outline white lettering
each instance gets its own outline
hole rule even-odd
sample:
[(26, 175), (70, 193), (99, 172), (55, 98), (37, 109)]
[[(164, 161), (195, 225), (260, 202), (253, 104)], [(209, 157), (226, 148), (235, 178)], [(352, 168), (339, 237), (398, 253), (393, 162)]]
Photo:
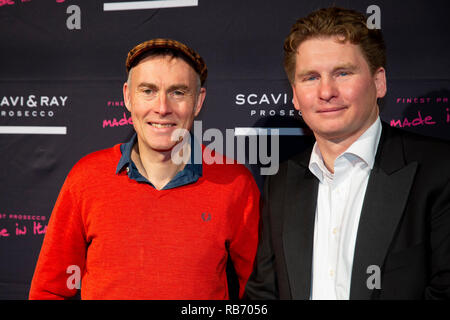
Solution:
[(223, 154), (223, 138), (222, 133), (219, 129), (211, 128), (206, 130), (203, 136), (203, 141), (210, 141), (214, 136), (214, 141), (210, 143), (204, 151), (203, 156), (205, 163), (210, 164), (215, 163), (219, 164), (223, 164), (222, 156)]
[(75, 265), (69, 265), (66, 271), (67, 274), (72, 274), (68, 278), (66, 282), (67, 288), (70, 289), (80, 289), (81, 287), (81, 271), (79, 266)]
[[(223, 159), (225, 156), (227, 165), (237, 162), (243, 164), (247, 163), (252, 164), (257, 164), (259, 160), (262, 165), (269, 165), (269, 167), (261, 168), (261, 175), (272, 175), (278, 172), (279, 162), (279, 129), (271, 129), (271, 133), (270, 144), (267, 137), (268, 132), (260, 132), (255, 128), (249, 128), (245, 135), (240, 134), (235, 136), (234, 129), (226, 129), (225, 134), (226, 141), (225, 146), (226, 150), (226, 154), (223, 153), (224, 147), (224, 139), (222, 131), (215, 128), (211, 128), (202, 133), (202, 121), (194, 121), (193, 128), (193, 134), (195, 139), (199, 142), (210, 142), (202, 152), (202, 148), (195, 148), (194, 153), (194, 164), (201, 164), (202, 160), (207, 164), (223, 164)], [(174, 147), (171, 152), (171, 159), (176, 164), (189, 163), (191, 159), (191, 143), (189, 131), (182, 129), (175, 129), (170, 140), (179, 142)], [(237, 151), (235, 161), (235, 138), (237, 141), (236, 147)], [(192, 144), (196, 146), (199, 144)]]
[(373, 13), (372, 15), (368, 17), (366, 24), (368, 29), (381, 29), (381, 10), (379, 6), (377, 5), (371, 5), (367, 8), (366, 13)]
[(0, 106), (10, 106), (9, 103), (9, 102), (6, 96), (5, 95), (2, 99), (1, 104), (0, 102)]
[(59, 104), (57, 99), (54, 95), (51, 100), (49, 105), (52, 106), (54, 105), (59, 106)]
[(77, 5), (71, 5), (67, 8), (66, 13), (68, 14), (72, 14), (67, 18), (66, 23), (67, 29), (72, 30), (80, 30), (81, 28), (81, 10), (79, 6)]
[(61, 97), (63, 96), (58, 97), (60, 98), (62, 106), (65, 106), (65, 103), (68, 97), (69, 96)]
[(236, 100), (235, 104), (238, 105), (244, 105), (245, 103), (245, 95), (243, 94), (237, 94), (236, 96)]
[(376, 265), (370, 265), (367, 269), (366, 274), (371, 274), (368, 278), (366, 282), (367, 288), (371, 290), (376, 289), (381, 289), (381, 274), (380, 267)]
[(49, 101), (49, 97), (47, 96), (41, 96), (40, 103), (41, 106), (48, 106)]
[(15, 99), (12, 97), (10, 97), (11, 102), (13, 106), (16, 106), (18, 102), (20, 97), (17, 96)]
[(178, 128), (172, 133), (171, 137), (171, 141), (179, 141), (174, 147), (171, 152), (171, 158), (174, 163), (178, 165), (185, 163), (185, 164), (189, 162), (191, 153), (190, 146), (190, 136), (187, 130), (182, 128)]
[(257, 95), (255, 94), (250, 94), (249, 96), (248, 94), (247, 100), (248, 104), (253, 105), (257, 104), (257, 101), (251, 101), (250, 98), (253, 97), (257, 98)]
[(260, 100), (259, 104), (262, 104), (263, 102), (267, 104), (270, 104), (270, 102), (266, 94), (263, 94)]

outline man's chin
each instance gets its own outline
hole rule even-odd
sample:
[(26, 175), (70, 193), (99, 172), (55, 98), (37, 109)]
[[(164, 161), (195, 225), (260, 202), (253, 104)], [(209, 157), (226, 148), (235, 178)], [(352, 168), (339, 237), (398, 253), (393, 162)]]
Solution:
[(163, 153), (172, 152), (172, 150), (182, 141), (169, 141), (171, 142), (163, 143), (159, 143), (161, 144), (156, 143), (150, 144), (150, 148), (155, 151)]
[(331, 141), (338, 141), (344, 139), (346, 135), (344, 130), (326, 128), (329, 130), (316, 130), (315, 133), (316, 137), (318, 135), (322, 138)]
[(158, 145), (150, 146), (153, 151), (163, 153), (171, 152), (175, 146), (175, 144), (171, 145)]

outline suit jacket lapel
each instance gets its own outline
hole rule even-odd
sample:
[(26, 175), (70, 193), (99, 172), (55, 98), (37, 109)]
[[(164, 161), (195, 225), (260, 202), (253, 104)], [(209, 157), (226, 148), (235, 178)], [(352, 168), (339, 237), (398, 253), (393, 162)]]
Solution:
[(309, 299), (311, 286), (312, 258), (313, 248), (314, 221), (316, 205), (318, 185), (318, 181), (314, 175), (308, 170), (308, 166), (310, 151), (302, 154), (302, 158), (290, 160), (288, 164), (286, 192), (285, 193), (285, 217), (283, 231), (283, 243), (290, 288), (291, 288), (292, 299)]
[(350, 299), (370, 299), (374, 291), (368, 288), (367, 280), (373, 274), (366, 269), (372, 265), (382, 268), (384, 260), (398, 224), (403, 213), (414, 178), (417, 167), (417, 163), (406, 164), (403, 155), (401, 136), (397, 134), (389, 127), (383, 124), (383, 129), (375, 160), (375, 164), (370, 176), (361, 213), (357, 236), (353, 263), (350, 295)]

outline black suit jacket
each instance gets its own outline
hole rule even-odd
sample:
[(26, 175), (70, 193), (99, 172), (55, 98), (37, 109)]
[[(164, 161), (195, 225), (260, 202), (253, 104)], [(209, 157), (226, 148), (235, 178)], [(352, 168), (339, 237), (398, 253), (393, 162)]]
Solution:
[[(382, 133), (376, 155), (374, 167), (371, 171), (358, 227), (351, 280), (350, 299), (397, 299), (450, 298), (450, 143), (416, 135), (383, 124)], [(310, 299), (314, 225), (318, 186), (319, 180), (308, 170), (310, 150), (280, 165), (277, 175), (267, 177), (263, 197), (260, 241), (254, 269), (246, 288), (247, 297), (251, 299)], [(381, 269), (381, 289), (370, 289), (367, 283), (374, 271), (368, 269), (373, 264)]]

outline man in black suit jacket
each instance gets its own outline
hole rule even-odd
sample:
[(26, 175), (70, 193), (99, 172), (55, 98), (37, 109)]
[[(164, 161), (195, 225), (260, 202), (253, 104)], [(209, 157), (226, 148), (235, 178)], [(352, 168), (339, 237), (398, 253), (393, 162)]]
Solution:
[(450, 299), (450, 164), (450, 145), (446, 142), (424, 137), (393, 128), (380, 121), (377, 100), (386, 94), (385, 59), (385, 48), (380, 30), (370, 30), (366, 27), (364, 15), (351, 10), (329, 8), (319, 10), (296, 22), (285, 42), (285, 68), (293, 90), (294, 105), (314, 134), (316, 142), (313, 148), (281, 164), (278, 175), (267, 177), (264, 190), (261, 235), (254, 271), (246, 287), (246, 295), (252, 299)]

